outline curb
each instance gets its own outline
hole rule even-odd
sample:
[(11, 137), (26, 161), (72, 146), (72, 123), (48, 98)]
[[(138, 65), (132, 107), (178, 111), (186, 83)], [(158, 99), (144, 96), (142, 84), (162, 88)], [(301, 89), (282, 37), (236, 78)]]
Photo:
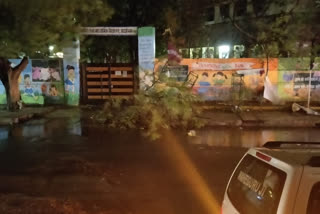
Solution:
[(3, 118), (0, 121), (0, 126), (2, 126), (13, 125), (18, 124), (31, 120), (31, 119), (43, 117), (44, 115), (52, 112), (56, 110), (53, 106), (52, 108), (48, 108), (48, 109), (38, 113), (27, 113), (16, 116)]
[(228, 128), (236, 127), (257, 128), (320, 128), (320, 119), (317, 121), (311, 121), (306, 119), (300, 120), (289, 120), (285, 121), (273, 120), (243, 120), (240, 116), (239, 119), (235, 120), (221, 121), (215, 121), (209, 118), (203, 118), (206, 122), (203, 128), (218, 127), (230, 127)]
[[(292, 111), (292, 105), (280, 106), (267, 105), (263, 106), (253, 105), (239, 105), (241, 106), (237, 106), (244, 111), (246, 110), (259, 111)], [(233, 110), (235, 106), (233, 105), (204, 105), (199, 107), (201, 108), (199, 109), (206, 110), (215, 110), (232, 111), (232, 108)], [(320, 111), (320, 106), (310, 106), (310, 108), (316, 111)]]
[(236, 127), (255, 128), (320, 128), (320, 123), (314, 123), (310, 124), (309, 122), (304, 122), (287, 124), (275, 123), (271, 123), (263, 121), (249, 121), (251, 122), (245, 121), (247, 122), (239, 121), (235, 121), (234, 123), (220, 122), (216, 121), (218, 122), (211, 123), (207, 123), (203, 128), (214, 128), (221, 127), (232, 128)]
[[(226, 121), (228, 122), (222, 121), (211, 121), (206, 123), (204, 127), (239, 127), (243, 126), (243, 121), (239, 120), (234, 120), (236, 121)], [(207, 119), (205, 120), (210, 120), (208, 119)]]

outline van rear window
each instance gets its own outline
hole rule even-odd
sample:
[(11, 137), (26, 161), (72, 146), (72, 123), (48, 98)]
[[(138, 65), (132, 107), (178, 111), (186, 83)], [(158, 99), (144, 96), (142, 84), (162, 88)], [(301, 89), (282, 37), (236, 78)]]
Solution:
[(286, 173), (248, 154), (244, 158), (236, 170), (232, 178), (227, 191), (228, 196), (231, 201), (233, 205), (240, 213), (251, 214), (263, 213), (266, 214), (276, 214), (281, 195), (286, 178)]

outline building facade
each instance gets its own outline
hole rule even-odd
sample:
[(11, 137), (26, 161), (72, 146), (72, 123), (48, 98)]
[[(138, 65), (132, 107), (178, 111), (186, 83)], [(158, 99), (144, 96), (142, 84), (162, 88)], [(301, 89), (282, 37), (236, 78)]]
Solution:
[(204, 7), (205, 25), (208, 43), (205, 46), (201, 45), (193, 47), (181, 48), (180, 50), (184, 58), (231, 58), (254, 57), (258, 57), (252, 49), (253, 45), (253, 41), (248, 36), (248, 34), (254, 35), (246, 28), (246, 24), (258, 21), (268, 23), (267, 20), (282, 14), (291, 12), (302, 13), (309, 10), (313, 2), (312, 0), (290, 1), (284, 0), (283, 4), (275, 3), (277, 1), (263, 0), (227, 0), (223, 1), (216, 1), (209, 3)]

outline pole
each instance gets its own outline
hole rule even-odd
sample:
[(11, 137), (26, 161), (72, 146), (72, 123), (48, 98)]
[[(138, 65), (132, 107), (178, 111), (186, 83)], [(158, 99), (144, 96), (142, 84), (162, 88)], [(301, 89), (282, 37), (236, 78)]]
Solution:
[(312, 69), (310, 69), (309, 72), (309, 80), (308, 95), (308, 101), (307, 108), (310, 108), (310, 104), (311, 92), (311, 83)]

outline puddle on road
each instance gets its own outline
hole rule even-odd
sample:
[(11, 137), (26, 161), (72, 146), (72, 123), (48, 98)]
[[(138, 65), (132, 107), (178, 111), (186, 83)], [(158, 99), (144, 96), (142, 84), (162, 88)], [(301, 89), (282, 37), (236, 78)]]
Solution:
[(5, 146), (6, 148), (7, 142), (8, 137), (9, 139), (9, 131), (8, 127), (0, 127), (0, 151), (2, 151)]
[(193, 144), (205, 145), (212, 146), (223, 146), (244, 147), (248, 148), (258, 146), (262, 146), (265, 142), (272, 141), (293, 141), (308, 142), (312, 141), (314, 142), (319, 141), (320, 138), (319, 129), (261, 129), (245, 128), (247, 129), (235, 128), (231, 128), (227, 129), (221, 128), (216, 129), (204, 130), (197, 131), (197, 136), (187, 138), (188, 143)]
[(8, 139), (9, 135), (8, 137), (9, 129), (7, 127), (3, 128), (0, 127), (0, 141), (3, 140), (4, 140)]
[[(148, 140), (143, 138), (136, 132), (120, 132), (114, 133), (105, 128), (95, 126), (91, 126), (86, 122), (79, 120), (60, 118), (52, 118), (48, 119), (33, 120), (29, 122), (11, 127), (0, 127), (0, 152), (7, 144), (9, 140), (15, 141), (32, 142), (37, 142), (37, 139), (60, 139), (55, 143), (71, 144), (78, 143), (73, 141), (78, 141), (79, 138), (85, 137), (87, 141), (96, 143), (109, 145), (113, 143), (118, 144), (125, 141), (132, 142), (147, 142)], [(303, 142), (312, 141), (316, 141), (320, 138), (319, 129), (278, 129), (228, 128), (215, 128), (213, 129), (204, 129), (196, 131), (196, 137), (191, 137), (187, 136), (186, 132), (181, 133), (176, 132), (180, 142), (185, 142), (188, 144), (198, 145), (217, 146), (248, 147), (260, 146), (269, 141), (299, 141)], [(78, 136), (78, 138), (72, 138), (72, 136)]]
[(16, 125), (11, 127), (4, 127), (0, 128), (0, 140), (5, 140), (11, 137), (16, 138), (21, 137), (25, 138), (40, 137), (45, 137), (49, 138), (50, 137), (60, 135), (77, 135), (81, 136), (82, 129), (81, 128), (81, 124), (80, 120), (76, 121), (69, 121), (65, 119), (61, 118), (53, 119), (48, 120), (46, 119), (34, 120), (20, 125)]
[[(24, 147), (38, 142), (45, 143), (49, 141), (46, 139), (55, 139), (53, 143), (66, 143), (67, 139), (69, 139), (75, 136), (81, 137), (82, 131), (80, 119), (74, 120), (63, 118), (53, 118), (49, 119), (43, 119), (33, 120), (25, 123), (12, 126), (6, 126), (0, 127), (0, 151), (4, 151), (6, 147), (8, 147), (9, 142), (24, 142), (19, 146)], [(70, 143), (75, 143), (74, 141)], [(66, 139), (64, 140), (65, 135)]]

